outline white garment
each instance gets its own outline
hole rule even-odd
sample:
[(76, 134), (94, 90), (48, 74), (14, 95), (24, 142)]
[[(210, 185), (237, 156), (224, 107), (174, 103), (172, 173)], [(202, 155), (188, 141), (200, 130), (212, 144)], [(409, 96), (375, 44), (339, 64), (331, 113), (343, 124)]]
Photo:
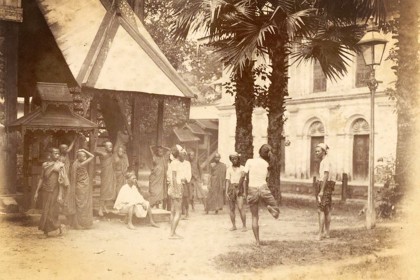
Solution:
[(189, 161), (185, 160), (183, 162), (179, 162), (180, 166), (179, 175), (177, 172), (177, 178), (178, 176), (181, 180), (183, 179), (187, 181), (188, 182), (190, 182), (192, 177), (191, 169), (191, 165)]
[(177, 159), (173, 159), (175, 160), (172, 160), (168, 167), (167, 174), (167, 179), (172, 185), (173, 177), (172, 179), (173, 172), (176, 172), (176, 179), (178, 184), (181, 184), (181, 179), (180, 175), (182, 166), (180, 161)]
[(267, 184), (268, 169), (269, 165), (268, 162), (260, 157), (256, 157), (258, 158), (248, 159), (247, 161), (244, 168), (244, 172), (249, 174), (249, 181), (248, 186), (251, 187), (260, 187)]
[[(127, 184), (122, 186), (119, 192), (116, 200), (114, 204), (114, 209), (126, 211), (127, 208), (134, 205), (138, 206), (136, 210), (136, 216), (141, 217), (145, 217), (147, 214), (147, 207), (149, 206), (149, 202), (143, 198), (143, 197), (140, 193), (135, 185), (131, 186)], [(146, 208), (144, 210), (143, 206)]]
[(238, 184), (240, 180), (242, 173), (244, 169), (244, 166), (240, 165), (239, 167), (235, 167), (231, 166), (228, 167), (226, 173), (226, 178), (228, 181), (229, 179), (231, 184)]
[(335, 181), (335, 176), (334, 176), (330, 160), (328, 154), (321, 160), (319, 170), (319, 180), (321, 180), (322, 181), (324, 177), (324, 172), (328, 172), (329, 173), (328, 176), (327, 181)]

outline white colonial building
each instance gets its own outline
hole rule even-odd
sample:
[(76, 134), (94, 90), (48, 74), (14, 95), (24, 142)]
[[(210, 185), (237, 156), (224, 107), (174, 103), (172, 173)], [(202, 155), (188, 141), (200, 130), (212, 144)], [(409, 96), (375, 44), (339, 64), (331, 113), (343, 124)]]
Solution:
[[(326, 79), (319, 65), (311, 63), (294, 64), (289, 69), (289, 97), (287, 101), (286, 112), (287, 120), (285, 124), (283, 141), (284, 155), (282, 169), (282, 176), (284, 180), (309, 180), (318, 169), (318, 163), (314, 156), (314, 147), (321, 142), (327, 143), (330, 148), (330, 155), (334, 163), (339, 181), (342, 173), (347, 173), (352, 183), (367, 183), (368, 170), (370, 123), (370, 92), (364, 81), (369, 75), (369, 69), (365, 66), (362, 56), (355, 55), (349, 63), (348, 73), (342, 80), (332, 81)], [(391, 68), (393, 63), (385, 58), (392, 44), (388, 43), (381, 66), (376, 69), (376, 78), (382, 82), (379, 86), (376, 94), (375, 107), (375, 162), (381, 158), (395, 157), (397, 133), (397, 116), (395, 110), (395, 102), (389, 99), (385, 92), (385, 88), (392, 87), (396, 77)], [(224, 162), (228, 162), (228, 154), (234, 151), (236, 118), (233, 97), (228, 94), (223, 94), (223, 98), (217, 105), (196, 107), (191, 109), (191, 119), (202, 119), (219, 119), (219, 151)], [(261, 108), (255, 108), (253, 119), (254, 154), (257, 154), (259, 148), (262, 144), (267, 142), (267, 118), (266, 111)], [(392, 36), (387, 36), (390, 41)]]

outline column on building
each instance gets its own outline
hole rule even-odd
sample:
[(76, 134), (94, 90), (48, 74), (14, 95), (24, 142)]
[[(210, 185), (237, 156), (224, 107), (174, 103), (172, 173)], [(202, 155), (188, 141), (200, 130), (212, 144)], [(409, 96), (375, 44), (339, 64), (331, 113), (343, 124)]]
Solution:
[(297, 166), (299, 157), (297, 156), (300, 152), (301, 138), (297, 138), (298, 133), (296, 124), (297, 122), (297, 114), (299, 110), (296, 106), (288, 106), (288, 118), (285, 124), (285, 135), (287, 140), (290, 141), (290, 145), (285, 147), (285, 177), (290, 178), (298, 178), (298, 173)]
[(218, 151), (221, 156), (221, 161), (225, 163), (229, 163), (229, 153), (233, 152), (235, 148), (235, 137), (236, 117), (235, 112), (233, 106), (219, 106), (218, 109), (219, 111), (218, 116), (219, 122), (218, 145)]
[(253, 124), (253, 137), (254, 157), (258, 155), (259, 149), (262, 145), (267, 143), (267, 130), (268, 122), (267, 113), (265, 109), (261, 108), (255, 108), (253, 114), (252, 122)]

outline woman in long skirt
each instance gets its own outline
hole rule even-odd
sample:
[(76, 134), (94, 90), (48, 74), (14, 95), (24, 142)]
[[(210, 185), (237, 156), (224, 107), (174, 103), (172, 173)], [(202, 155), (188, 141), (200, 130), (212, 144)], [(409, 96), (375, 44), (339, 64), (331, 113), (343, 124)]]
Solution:
[(75, 191), (76, 212), (74, 222), (76, 229), (84, 228), (88, 228), (92, 226), (93, 221), (92, 198), (92, 188), (90, 184), (89, 175), (87, 171), (87, 167), (88, 163), (92, 161), (94, 157), (93, 154), (84, 149), (80, 149), (77, 153), (77, 159), (72, 165), (70, 181), (71, 186)]

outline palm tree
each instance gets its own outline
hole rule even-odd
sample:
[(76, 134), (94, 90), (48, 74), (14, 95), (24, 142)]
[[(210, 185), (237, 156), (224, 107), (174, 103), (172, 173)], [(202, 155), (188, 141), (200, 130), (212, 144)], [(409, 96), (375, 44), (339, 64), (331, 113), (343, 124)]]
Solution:
[[(219, 50), (225, 48), (227, 43), (226, 38), (231, 36), (235, 36), (230, 27), (235, 17), (235, 14), (240, 13), (237, 9), (236, 1), (228, 1), (218, 0), (214, 1), (208, 0), (184, 0), (182, 1), (174, 1), (174, 13), (177, 18), (173, 34), (175, 38), (184, 40), (192, 33), (200, 33), (202, 37), (207, 36), (210, 45), (216, 46)], [(255, 101), (254, 90), (253, 61), (247, 58), (242, 65), (241, 69), (237, 68), (232, 72), (231, 79), (234, 85), (232, 92), (235, 96), (236, 127), (235, 134), (235, 150), (242, 155), (241, 160), (243, 164), (248, 159), (253, 157), (252, 115)]]
[[(357, 51), (356, 45), (364, 29), (363, 21), (373, 15), (380, 20), (384, 19), (385, 10), (383, 0), (279, 0), (275, 1), (249, 0), (229, 1), (230, 6), (226, 5), (226, 1), (209, 1), (215, 16), (209, 18), (210, 33), (215, 35), (224, 34), (223, 44), (217, 46), (224, 63), (242, 72), (247, 61), (252, 60), (255, 54), (267, 56), (272, 70), (268, 76), (270, 83), (264, 104), (268, 112), (268, 142), (273, 148), (273, 156), (270, 165), (270, 174), (269, 183), (276, 198), (280, 201), (280, 161), (281, 151), (280, 146), (284, 123), (285, 101), (287, 95), (288, 77), (287, 70), (290, 64), (290, 56), (297, 62), (304, 60), (315, 60), (319, 62), (324, 73), (330, 79), (337, 79), (346, 74), (347, 62), (351, 55), (351, 51)], [(228, 15), (221, 22), (217, 21), (226, 7), (230, 7)], [(198, 21), (199, 17), (188, 19)]]

